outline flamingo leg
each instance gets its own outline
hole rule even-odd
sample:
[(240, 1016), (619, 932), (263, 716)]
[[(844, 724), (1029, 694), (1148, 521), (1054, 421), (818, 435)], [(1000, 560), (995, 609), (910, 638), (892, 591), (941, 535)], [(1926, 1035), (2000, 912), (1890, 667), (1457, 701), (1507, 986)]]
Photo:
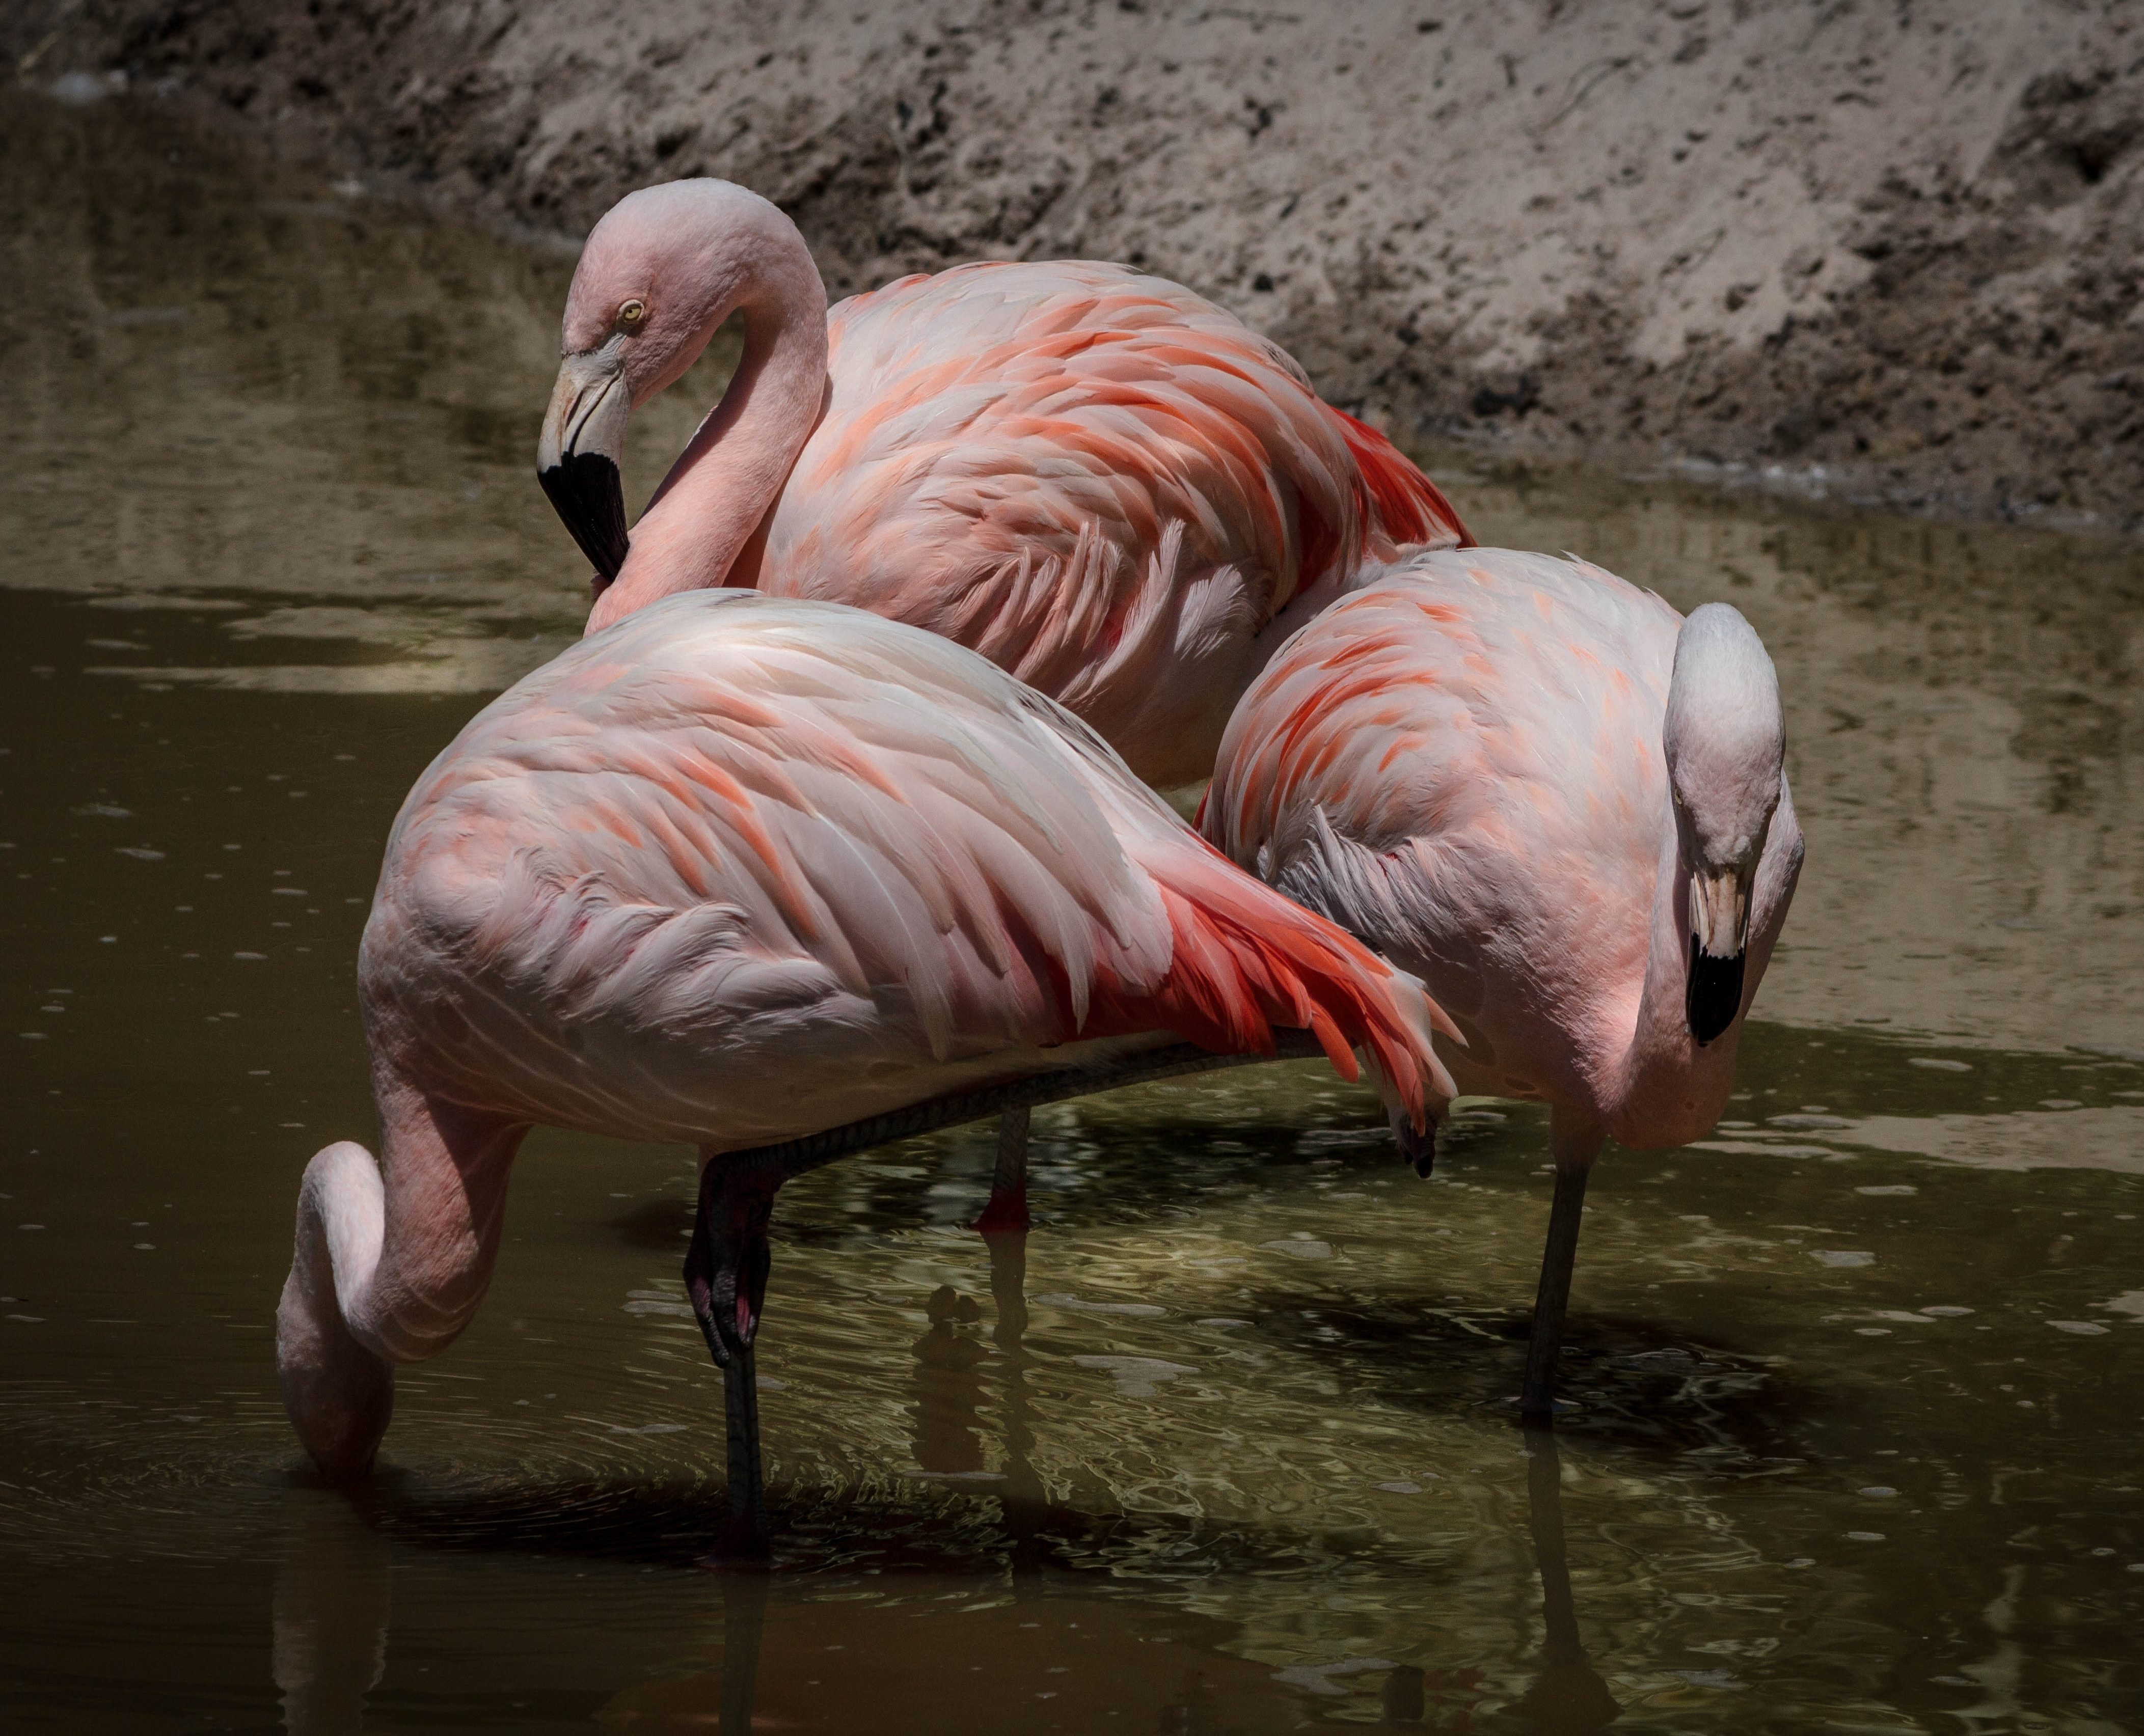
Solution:
[(733, 1353), (724, 1371), (727, 1478), (731, 1513), (719, 1552), (726, 1556), (763, 1556), (768, 1550), (754, 1352), (747, 1349)]
[[(784, 1183), (861, 1150), (995, 1115), (1000, 1118), (1000, 1183), (1006, 1178), (1009, 1149), (1016, 1175), (1024, 1178), (1026, 1126), (1030, 1108), (1136, 1084), (1271, 1060), (1323, 1054), (1318, 1039), (1308, 1031), (1276, 1030), (1273, 1053), (1265, 1054), (1216, 1054), (1183, 1043), (943, 1097), (778, 1144), (724, 1153), (703, 1148), (698, 1208), (684, 1271), (687, 1292), (712, 1357), (724, 1371), (731, 1516), (721, 1552), (726, 1555), (765, 1556), (767, 1542), (752, 1348), (771, 1262), (766, 1233), (775, 1194)], [(1015, 1244), (1022, 1257), (999, 1265), (994, 1241), (993, 1271), (1024, 1271), (1024, 1242)]]
[(754, 1347), (772, 1262), (767, 1233), (774, 1198), (785, 1177), (772, 1165), (709, 1153), (702, 1166), (698, 1208), (684, 1271), (687, 1292), (712, 1357), (723, 1371), (730, 1516), (719, 1551), (725, 1556), (764, 1556), (767, 1541)]
[(990, 1201), (973, 1228), (985, 1236), (1025, 1232), (1031, 1227), (1026, 1198), (1027, 1155), (1030, 1116), (1030, 1109), (1025, 1104), (1006, 1108), (1000, 1115), (996, 1160)]
[(1541, 1268), (1521, 1398), (1521, 1414), (1527, 1420), (1552, 1421), (1556, 1361), (1561, 1347), (1590, 1166), (1560, 1167), (1556, 1171), (1554, 1200)]
[(1023, 1339), (1030, 1321), (1025, 1297), (1025, 1240), (1024, 1235), (993, 1238), (988, 1245), (995, 1321), (992, 1339), (1016, 1363), (1022, 1355)]

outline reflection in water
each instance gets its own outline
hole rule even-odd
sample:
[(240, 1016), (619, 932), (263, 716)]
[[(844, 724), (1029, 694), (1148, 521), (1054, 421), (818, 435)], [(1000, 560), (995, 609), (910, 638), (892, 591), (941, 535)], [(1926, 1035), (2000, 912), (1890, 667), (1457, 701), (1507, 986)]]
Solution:
[[(0, 1678), (13, 1723), (97, 1732), (295, 1725), (585, 1730), (597, 1716), (705, 1729), (721, 1717), (728, 1580), (698, 1570), (722, 1517), (716, 1381), (677, 1282), (692, 1156), (546, 1133), (522, 1156), (494, 1290), (464, 1343), (409, 1376), (377, 1508), (357, 1515), (301, 1490), (267, 1346), (297, 1172), (323, 1138), (370, 1122), (350, 971), (385, 833), (407, 787), (487, 692), (578, 630), (586, 574), (527, 475), (568, 261), (336, 193), (300, 169), (251, 165), (153, 107), (61, 110), (0, 91), (1, 411), (27, 458), (1, 472), (0, 820)], [(1609, 1156), (1593, 1181), (1561, 1436), (1581, 1631), (1628, 1728), (1923, 1728), (2119, 1729), (2144, 1701), (2144, 1566), (2133, 1396), (2144, 1383), (2144, 692), (2138, 554), (2077, 538), (1864, 517), (1577, 474), (1496, 471), (1442, 464), (1485, 536), (1591, 554), (1686, 603), (1725, 594), (1764, 632), (1789, 697), (1796, 800), (1821, 862), (1760, 1000), (1728, 1121), (1699, 1148)], [(987, 1300), (969, 1233), (990, 1175), (986, 1129), (916, 1141), (784, 1190), (782, 1328), (767, 1366), (768, 1448), (793, 1523), (767, 1598), (754, 1699), (768, 1724), (890, 1729), (943, 1704), (972, 1728), (1299, 1729), (1304, 1722), (1497, 1729), (1593, 1707), (1554, 1579), (1511, 1517), (1523, 1476), (1511, 1412), (1546, 1192), (1536, 1110), (1483, 1105), (1457, 1117), (1429, 1185), (1395, 1168), (1373, 1094), (1288, 1065), (1064, 1106), (1036, 1117), (1034, 1183), (1047, 1232), (990, 1240)], [(655, 475), (712, 381), (633, 419)], [(995, 1315), (933, 1317), (949, 1284)]]
[(718, 1727), (723, 1736), (746, 1736), (755, 1727), (758, 1679), (769, 1588), (765, 1575), (753, 1568), (724, 1575), (722, 1693)]
[(1025, 1292), (1029, 1231), (992, 1233), (983, 1238), (989, 1255), (995, 1322), (991, 1338), (1001, 1358), (1003, 1483), (1000, 1491), (1002, 1523), (1010, 1541), (1011, 1568), (1015, 1574), (1035, 1572), (1048, 1555), (1054, 1535), (1075, 1534), (1081, 1521), (1074, 1510), (1052, 1502), (1032, 1458), (1035, 1445), (1029, 1383), (1031, 1357), (1024, 1343), (1030, 1319)]
[[(721, 1637), (719, 1669), (653, 1680), (613, 1696), (595, 1714), (605, 1729), (627, 1732), (779, 1729), (996, 1733), (1015, 1717), (1045, 1730), (1084, 1731), (1131, 1713), (1124, 1729), (1253, 1733), (1298, 1729), (1309, 1708), (1373, 1679), (1379, 1727), (1467, 1731), (1490, 1696), (1480, 1667), (1432, 1669), (1367, 1655), (1273, 1671), (1234, 1654), (1228, 1627), (1143, 1606), (1079, 1596), (1060, 1572), (1037, 1580), (1037, 1560), (1016, 1555), (997, 1593), (931, 1580), (882, 1602), (861, 1595), (852, 1576), (732, 1569), (712, 1573)], [(335, 1736), (362, 1729), (367, 1696), (380, 1684), (388, 1654), (391, 1550), (375, 1512), (332, 1491), (295, 1489), (285, 1505), (295, 1545), (275, 1581), (272, 1662), (290, 1736)], [(1592, 1736), (1623, 1712), (1586, 1654), (1567, 1560), (1559, 1446), (1547, 1428), (1524, 1430), (1528, 1518), (1542, 1612), (1540, 1667), (1509, 1708), (1542, 1736)], [(979, 1368), (990, 1353), (960, 1332), (981, 1311), (949, 1284), (928, 1298), (929, 1330), (913, 1348), (916, 1460), (926, 1471), (957, 1476), (980, 1465)], [(1025, 1355), (1024, 1236), (990, 1238), (999, 1312), (995, 1347), (1010, 1359)], [(1014, 1445), (1020, 1421), (1008, 1406), (1004, 1436), (1006, 1527), (1022, 1537), (1015, 1489), (1035, 1486), (1034, 1471)]]
[(976, 1418), (982, 1396), (981, 1365), (989, 1358), (989, 1351), (959, 1329), (981, 1318), (980, 1306), (949, 1285), (942, 1285), (931, 1294), (926, 1308), (931, 1327), (912, 1348), (918, 1365), (913, 1457), (925, 1472), (938, 1476), (967, 1478), (987, 1476)]
[[(249, 692), (482, 695), (500, 690), (578, 636), (588, 606), (587, 568), (544, 507), (529, 471), (573, 250), (526, 249), (323, 187), (316, 177), (249, 161), (226, 137), (186, 127), (154, 107), (112, 103), (84, 113), (7, 89), (0, 95), (0, 263), (18, 292), (0, 300), (0, 346), (12, 360), (0, 395), (14, 434), (39, 462), (0, 474), (0, 509), (27, 558), (0, 563), (0, 583), (92, 598), (127, 610), (87, 637), (86, 663), (106, 677)], [(656, 425), (629, 434), (628, 470), (658, 476), (722, 387), (737, 350), (719, 339), (680, 391), (648, 408)], [(169, 610), (216, 610), (221, 644), (181, 653), (157, 629)]]
[(1530, 1425), (1525, 1431), (1530, 1523), (1541, 1580), (1545, 1634), (1543, 1669), (1518, 1704), (1543, 1736), (1583, 1736), (1604, 1729), (1620, 1716), (1621, 1709), (1588, 1660), (1580, 1633), (1566, 1554), (1561, 1498), (1561, 1466), (1556, 1436), (1551, 1428)]
[(389, 1546), (365, 1515), (339, 1494), (295, 1490), (286, 1505), (295, 1535), (295, 1548), (275, 1576), (273, 1612), (272, 1671), (280, 1694), (284, 1727), (293, 1736), (351, 1736), (363, 1729), (366, 1696), (378, 1686), (385, 1670), (390, 1606)]
[(997, 1736), (1011, 1730), (1079, 1736), (1111, 1730), (1273, 1736), (1303, 1728), (1305, 1696), (1275, 1683), (1272, 1669), (1218, 1649), (1231, 1634), (1226, 1623), (1136, 1604), (1040, 1595), (960, 1606), (949, 1601), (953, 1588), (934, 1582), (911, 1587), (905, 1600), (882, 1602), (800, 1593), (776, 1579), (726, 1585), (720, 1664), (702, 1672), (655, 1678), (614, 1695), (593, 1714), (603, 1729), (642, 1736), (720, 1729), (727, 1736), (754, 1729), (901, 1736)]

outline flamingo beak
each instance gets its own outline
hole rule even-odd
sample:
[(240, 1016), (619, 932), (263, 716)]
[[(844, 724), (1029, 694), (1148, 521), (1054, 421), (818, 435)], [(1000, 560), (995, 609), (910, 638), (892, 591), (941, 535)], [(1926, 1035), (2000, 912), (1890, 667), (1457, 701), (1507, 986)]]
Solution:
[(1736, 866), (1716, 873), (1700, 870), (1691, 875), (1689, 890), (1690, 937), (1685, 1000), (1685, 1021), (1696, 1044), (1703, 1048), (1725, 1033), (1740, 1013), (1744, 985), (1751, 871)]
[(620, 338), (613, 338), (598, 349), (564, 357), (539, 436), (537, 479), (566, 528), (597, 570), (597, 595), (615, 578), (626, 559), (628, 546), (619, 461), (631, 401)]

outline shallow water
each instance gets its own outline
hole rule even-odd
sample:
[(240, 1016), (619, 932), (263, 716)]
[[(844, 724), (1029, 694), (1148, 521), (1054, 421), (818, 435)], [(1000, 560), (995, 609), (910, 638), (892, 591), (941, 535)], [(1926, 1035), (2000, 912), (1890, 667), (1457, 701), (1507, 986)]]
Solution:
[[(538, 1133), (519, 1165), (499, 1282), (454, 1351), (407, 1375), (377, 1484), (353, 1502), (308, 1476), (275, 1398), (268, 1338), (299, 1170), (320, 1143), (370, 1130), (350, 963), (385, 828), (409, 781), (481, 699), (574, 634), (585, 578), (528, 475), (568, 258), (471, 234), (243, 156), (152, 109), (61, 109), (13, 96), (0, 105), (0, 235), (20, 296), (0, 300), (0, 407), (17, 436), (0, 480), (0, 924), (8, 1124), (0, 1148), (0, 1694), (11, 1728), (998, 1730), (1267, 1732), (1328, 1723), (1400, 1729), (2115, 1730), (2144, 1718), (2144, 1471), (2137, 1446), (2144, 1366), (2144, 1034), (2137, 809), (2144, 558), (2132, 548), (1430, 455), (1484, 538), (1580, 549), (1688, 604), (1724, 594), (1751, 615), (1780, 662), (1810, 864), (1750, 1034), (1733, 1121), (1695, 1148), (1606, 1158), (1591, 1193), (1557, 1441), (1528, 1440), (1511, 1415), (1548, 1190), (1541, 1115), (1513, 1104), (1466, 1112), (1426, 1186), (1393, 1161), (1371, 1100), (1313, 1066), (1253, 1069), (1040, 1114), (1035, 1235), (990, 1252), (961, 1228), (986, 1191), (991, 1134), (970, 1128), (846, 1163), (784, 1193), (762, 1365), (780, 1560), (767, 1576), (704, 1570), (722, 1511), (720, 1393), (677, 1284), (692, 1172), (686, 1153)], [(692, 419), (682, 397), (638, 424), (643, 489)]]

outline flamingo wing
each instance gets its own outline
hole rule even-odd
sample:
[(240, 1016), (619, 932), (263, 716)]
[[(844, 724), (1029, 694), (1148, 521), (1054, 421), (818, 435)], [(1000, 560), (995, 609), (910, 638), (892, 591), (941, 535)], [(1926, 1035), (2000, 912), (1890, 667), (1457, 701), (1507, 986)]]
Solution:
[(1149, 795), (1086, 727), (957, 646), (856, 611), (721, 590), (667, 598), (563, 655), (481, 712), (413, 791), (392, 836), (362, 964), (375, 1034), (445, 1094), (533, 1118), (624, 1134), (735, 1146), (794, 1136), (965, 1085), (1053, 1064), (1040, 1052), (1066, 1043), (1173, 1031), (1225, 1049), (1269, 1048), (1273, 1023), (1318, 1029), (1340, 1063), (1361, 1043), (1388, 1079), (1427, 1089), (1427, 1003), (1415, 984), (1223, 864)]
[(1442, 1003), (1479, 1029), (1485, 983), (1523, 983), (1551, 995), (1635, 993), (1643, 972), (1646, 924), (1627, 915), (1650, 908), (1665, 793), (1660, 727), (1680, 617), (1660, 599), (1584, 562), (1475, 548), (1415, 556), (1335, 606), (1288, 642), (1246, 694), (1228, 728), (1202, 816), (1203, 829), (1223, 852), (1424, 977)]
[(1297, 598), (1340, 588), (1367, 554), (1390, 558), (1402, 542), (1450, 545), (1465, 536), (1442, 495), (1378, 434), (1323, 404), (1287, 353), (1223, 310), (1174, 284), (1116, 266), (1078, 262), (976, 265), (898, 283), (839, 305), (830, 316), (831, 390), (825, 417), (800, 458), (771, 524), (759, 583), (772, 593), (848, 602), (963, 642), (1084, 716), (1148, 776), (1172, 761), (1203, 776), (1230, 702), (1255, 668), (1251, 643)]

